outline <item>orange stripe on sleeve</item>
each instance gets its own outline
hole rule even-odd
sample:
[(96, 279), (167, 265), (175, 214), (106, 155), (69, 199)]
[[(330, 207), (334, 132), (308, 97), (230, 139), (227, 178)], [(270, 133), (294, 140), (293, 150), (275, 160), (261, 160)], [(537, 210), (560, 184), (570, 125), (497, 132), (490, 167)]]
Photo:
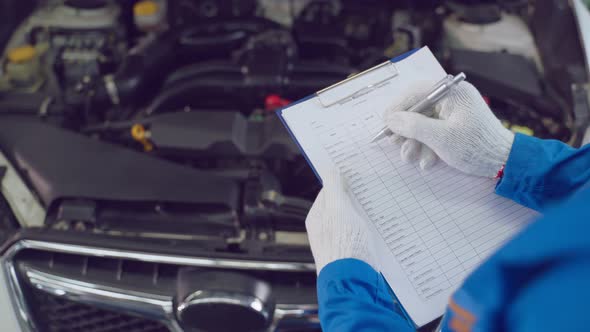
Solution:
[(462, 319), (471, 324), (475, 322), (476, 318), (474, 314), (456, 304), (453, 299), (450, 299), (449, 304), (449, 308), (456, 314), (462, 318)]

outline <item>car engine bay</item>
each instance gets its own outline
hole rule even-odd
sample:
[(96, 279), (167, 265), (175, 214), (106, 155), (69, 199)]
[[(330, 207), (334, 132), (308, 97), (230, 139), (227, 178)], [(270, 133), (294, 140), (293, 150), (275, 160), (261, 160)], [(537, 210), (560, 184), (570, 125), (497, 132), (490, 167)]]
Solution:
[[(466, 1), (306, 0), (296, 1), (246, 0), (111, 1), (107, 0), (10, 0), (0, 5), (0, 49), (4, 49), (0, 74), (0, 148), (44, 213), (36, 224), (4, 211), (2, 240), (11, 243), (21, 238), (142, 251), (244, 260), (296, 262), (307, 268), (288, 282), (313, 293), (314, 282), (313, 261), (305, 233), (305, 217), (322, 185), (274, 112), (344, 78), (427, 44), (449, 73), (462, 72), (480, 90), (496, 115), (512, 130), (543, 138), (553, 138), (579, 146), (590, 117), (584, 86), (589, 81), (572, 12), (561, 1), (539, 0)], [(5, 188), (0, 210), (19, 209)], [(266, 280), (274, 277), (265, 274), (258, 277)], [(553, 22), (545, 21), (550, 10)]]

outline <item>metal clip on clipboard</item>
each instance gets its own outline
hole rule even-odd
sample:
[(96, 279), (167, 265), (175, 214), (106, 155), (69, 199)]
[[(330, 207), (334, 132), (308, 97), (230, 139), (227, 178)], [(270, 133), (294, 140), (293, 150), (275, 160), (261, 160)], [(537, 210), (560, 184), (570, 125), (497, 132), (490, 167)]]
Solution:
[(374, 90), (383, 86), (400, 73), (394, 63), (389, 60), (383, 63), (355, 75), (317, 92), (316, 95), (322, 106), (326, 108), (338, 104), (342, 104), (367, 94)]

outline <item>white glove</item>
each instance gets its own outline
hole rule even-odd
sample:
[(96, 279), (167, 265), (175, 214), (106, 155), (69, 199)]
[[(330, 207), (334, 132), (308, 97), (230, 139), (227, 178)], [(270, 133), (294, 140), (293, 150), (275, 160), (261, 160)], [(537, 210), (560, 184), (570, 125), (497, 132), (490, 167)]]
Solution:
[[(400, 155), (401, 153), (401, 159), (405, 162), (412, 162), (419, 158), (419, 165), (424, 171), (437, 163), (438, 157), (433, 150), (414, 139), (404, 137), (394, 133), (389, 139), (392, 144), (401, 144)], [(418, 102), (419, 98), (410, 98), (402, 103), (402, 104), (390, 109), (386, 112), (394, 112), (403, 111), (409, 108)]]
[(355, 258), (374, 266), (374, 260), (368, 249), (368, 222), (363, 212), (344, 186), (345, 180), (336, 172), (323, 179), (323, 188), (318, 195), (306, 219), (306, 227), (310, 245), (316, 266), (316, 271), (319, 275), (322, 268), (332, 261), (347, 258)]
[[(386, 125), (397, 135), (416, 140), (423, 143), (437, 154), (444, 161), (449, 165), (469, 174), (488, 177), (495, 177), (507, 160), (514, 138), (514, 134), (503, 126), (491, 111), (475, 87), (466, 82), (462, 82), (435, 106), (435, 112), (439, 119), (427, 117), (421, 114), (408, 112), (388, 111), (385, 116)], [(402, 147), (402, 159), (404, 153)]]

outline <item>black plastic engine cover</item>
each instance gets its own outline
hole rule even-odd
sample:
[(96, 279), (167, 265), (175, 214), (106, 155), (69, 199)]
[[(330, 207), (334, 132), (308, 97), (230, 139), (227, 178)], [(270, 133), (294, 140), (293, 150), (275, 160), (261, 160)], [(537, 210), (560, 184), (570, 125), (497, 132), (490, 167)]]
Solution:
[(249, 120), (239, 112), (201, 111), (196, 112), (177, 112), (158, 115), (150, 117), (148, 121), (150, 128), (150, 138), (160, 151), (200, 153), (210, 157), (255, 157), (273, 159), (292, 159), (300, 155), (299, 150), (277, 117), (273, 116), (257, 121)]
[(540, 75), (535, 67), (533, 62), (520, 55), (496, 52), (481, 52), (477, 51), (453, 49), (450, 54), (450, 67), (455, 72), (465, 72), (469, 81), (478, 87), (479, 91), (486, 95), (503, 99), (513, 99), (530, 104), (546, 114), (551, 114), (555, 115), (560, 113), (558, 107), (545, 97)]
[(55, 201), (61, 198), (83, 198), (114, 201), (149, 202), (169, 202), (201, 204), (210, 208), (234, 209), (238, 208), (239, 190), (238, 184), (231, 180), (155, 158), (149, 155), (103, 142), (35, 120), (19, 117), (3, 117), (0, 121), (0, 146), (38, 193), (43, 203), (48, 207)]

